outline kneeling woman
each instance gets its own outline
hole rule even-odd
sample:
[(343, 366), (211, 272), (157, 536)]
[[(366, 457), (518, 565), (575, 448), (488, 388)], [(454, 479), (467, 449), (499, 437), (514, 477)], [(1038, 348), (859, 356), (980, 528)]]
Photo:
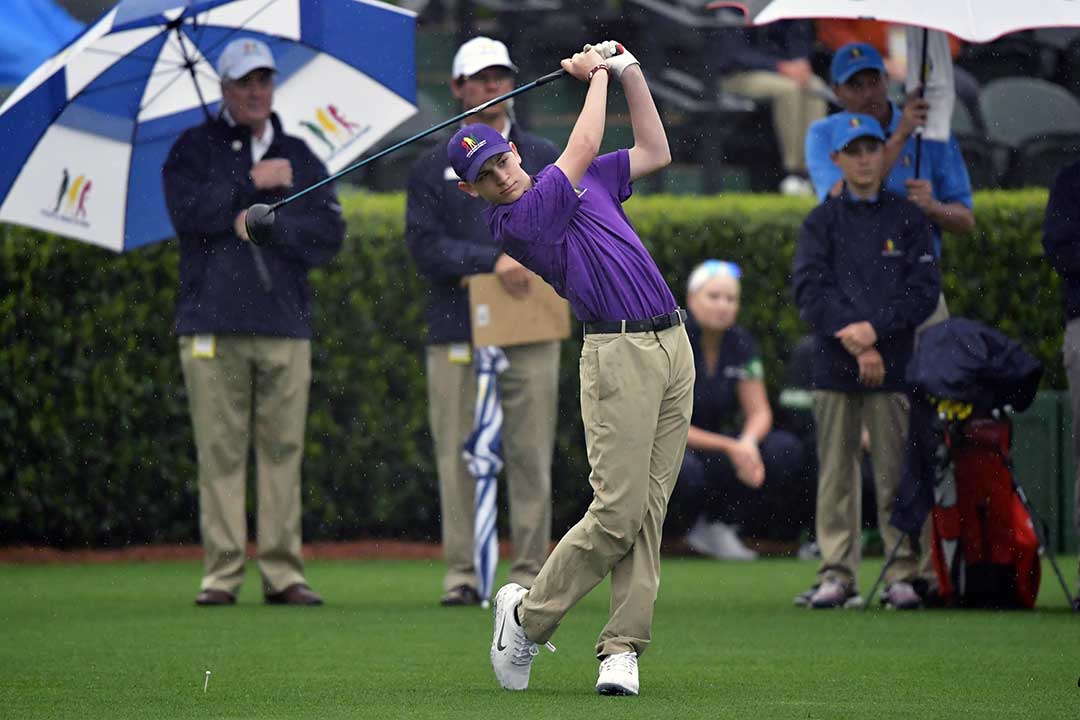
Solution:
[(772, 430), (772, 419), (757, 342), (747, 330), (736, 323), (740, 304), (740, 267), (730, 262), (709, 259), (693, 270), (687, 285), (687, 305), (690, 315), (687, 328), (694, 351), (697, 374), (694, 395), (694, 408), (685, 456), (671, 502), (668, 517), (668, 529), (674, 533), (690, 529), (685, 539), (694, 551), (722, 559), (753, 560), (758, 554), (745, 546), (736, 533), (737, 526), (767, 528), (770, 519), (754, 515), (765, 512), (761, 489), (765, 483), (777, 490), (798, 479), (803, 463), (802, 445), (794, 435), (782, 430)]

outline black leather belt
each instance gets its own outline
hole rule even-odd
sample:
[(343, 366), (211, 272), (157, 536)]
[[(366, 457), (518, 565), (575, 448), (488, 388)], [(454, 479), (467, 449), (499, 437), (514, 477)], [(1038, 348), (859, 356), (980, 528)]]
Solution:
[(636, 333), (641, 332), (650, 332), (664, 330), (677, 325), (683, 324), (686, 320), (687, 314), (686, 310), (679, 308), (670, 313), (658, 315), (648, 319), (638, 320), (628, 320), (604, 322), (592, 322), (584, 323), (584, 334)]

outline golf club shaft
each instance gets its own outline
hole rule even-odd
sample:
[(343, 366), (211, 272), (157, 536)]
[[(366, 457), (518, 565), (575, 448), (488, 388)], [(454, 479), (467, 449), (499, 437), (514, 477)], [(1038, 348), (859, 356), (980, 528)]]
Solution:
[(456, 123), (469, 116), (481, 112), (487, 108), (540, 86), (568, 75), (565, 70), (559, 69), (502, 95), (437, 124), (389, 147), (368, 158), (354, 164), (272, 205), (271, 210), (276, 210), (312, 191), (345, 175), (375, 160), (401, 148), (415, 141)]

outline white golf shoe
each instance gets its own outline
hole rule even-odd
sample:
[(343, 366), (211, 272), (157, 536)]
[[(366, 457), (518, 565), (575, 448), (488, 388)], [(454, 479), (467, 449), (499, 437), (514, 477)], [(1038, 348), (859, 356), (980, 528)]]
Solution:
[[(525, 690), (528, 686), (533, 659), (539, 652), (537, 645), (529, 639), (515, 617), (515, 610), (528, 590), (515, 583), (508, 583), (498, 591), (495, 598), (494, 619), (494, 630), (490, 653), (493, 669), (500, 684), (504, 689), (515, 690)], [(545, 643), (549, 650), (555, 652), (555, 647), (550, 643)]]
[(757, 559), (758, 553), (744, 545), (738, 536), (734, 527), (720, 522), (709, 522), (700, 517), (686, 536), (686, 543), (697, 553), (723, 560), (753, 561)]
[(639, 695), (639, 680), (637, 656), (636, 652), (625, 652), (607, 656), (601, 663), (596, 689), (600, 695)]

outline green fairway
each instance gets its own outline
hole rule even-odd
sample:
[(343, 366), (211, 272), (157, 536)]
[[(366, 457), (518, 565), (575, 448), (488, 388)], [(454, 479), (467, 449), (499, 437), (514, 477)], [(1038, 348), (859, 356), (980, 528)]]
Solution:
[[(559, 652), (542, 651), (533, 667), (531, 688), (522, 694), (500, 691), (490, 669), (491, 613), (477, 608), (438, 608), (441, 565), (425, 561), (312, 562), (308, 577), (329, 603), (318, 609), (262, 606), (254, 565), (237, 607), (205, 609), (192, 605), (200, 570), (194, 563), (1, 566), (0, 718), (21, 718), (681, 718), (1068, 718), (1080, 718), (1080, 618), (1070, 614), (1048, 565), (1045, 569), (1039, 610), (1032, 612), (962, 612), (812, 611), (792, 607), (791, 597), (811, 582), (815, 565), (788, 559), (731, 565), (693, 559), (666, 559), (654, 626), (654, 643), (641, 662), (642, 695), (637, 698), (602, 698), (593, 693), (597, 667), (592, 645), (606, 618), (606, 584), (597, 589), (570, 614), (553, 640)], [(867, 563), (860, 587), (867, 592), (880, 563)], [(206, 669), (212, 671), (208, 693), (203, 690)]]

